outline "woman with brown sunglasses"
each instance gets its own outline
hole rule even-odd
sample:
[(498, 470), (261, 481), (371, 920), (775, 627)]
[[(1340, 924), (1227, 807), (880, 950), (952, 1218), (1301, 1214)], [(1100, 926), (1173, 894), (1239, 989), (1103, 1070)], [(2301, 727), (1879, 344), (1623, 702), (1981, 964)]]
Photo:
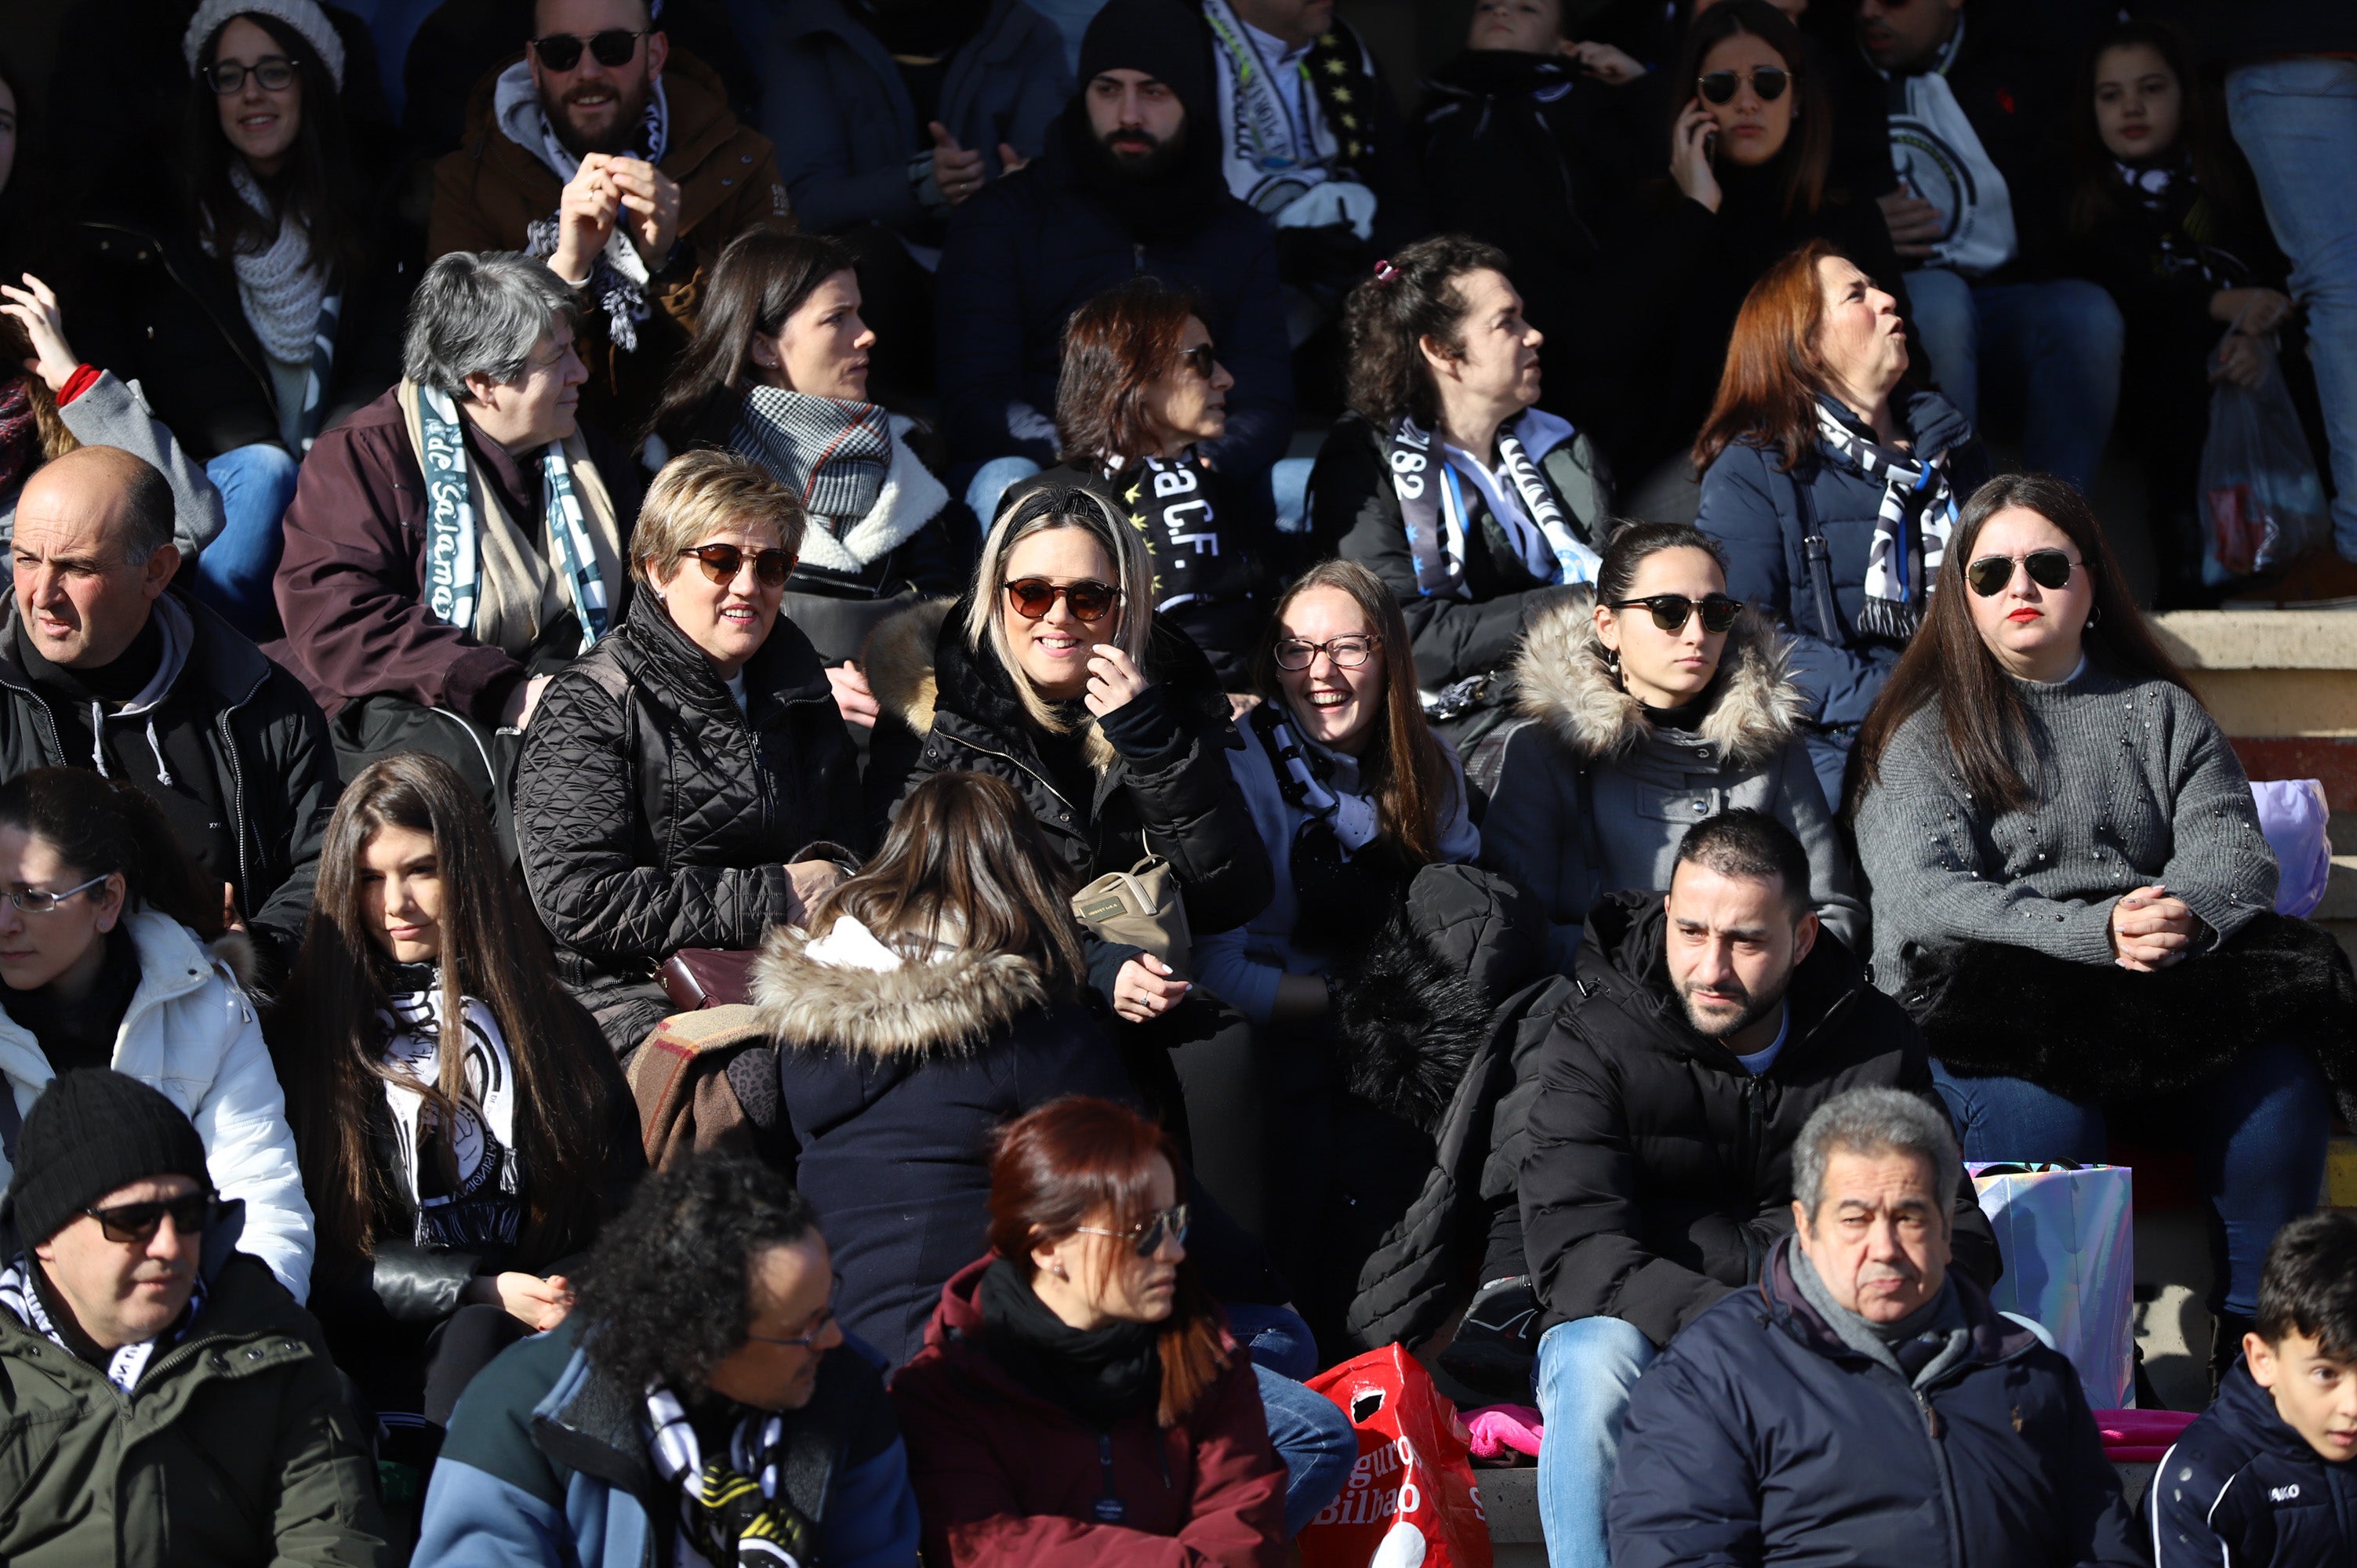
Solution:
[(680, 948), (753, 950), (771, 925), (801, 922), (807, 908), (851, 867), (862, 837), (856, 755), (816, 650), (780, 607), (804, 533), (805, 513), (797, 495), (744, 458), (707, 449), (673, 459), (654, 479), (630, 542), (636, 592), (623, 624), (549, 683), (525, 736), (515, 794), (518, 848), (532, 899), (557, 948), (560, 976), (597, 1018), (616, 1053), (627, 1058), (673, 1007), (654, 969)]

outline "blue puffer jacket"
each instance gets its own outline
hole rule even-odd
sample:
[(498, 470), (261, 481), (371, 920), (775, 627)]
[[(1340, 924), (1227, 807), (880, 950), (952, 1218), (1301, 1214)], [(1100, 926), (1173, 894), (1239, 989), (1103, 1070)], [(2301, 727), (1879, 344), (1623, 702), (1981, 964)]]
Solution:
[[(1823, 443), (1791, 474), (1780, 472), (1780, 452), (1740, 441), (1727, 447), (1703, 476), (1696, 523), (1726, 547), (1729, 594), (1773, 618), (1793, 634), (1791, 671), (1816, 703), (1810, 746), (1827, 800), (1838, 808), (1848, 743), (1898, 661), (1900, 645), (1858, 635), (1855, 623), (1865, 599), (1864, 580), (1884, 489)], [(1959, 507), (1993, 472), (1987, 454), (1964, 414), (1937, 392), (1900, 393), (1893, 407), (1916, 452), (1948, 458), (1948, 483)], [(1821, 595), (1804, 543), (1813, 523), (1826, 542)], [(1871, 433), (1838, 404), (1825, 400), (1862, 437)]]
[(2122, 1568), (2144, 1563), (2137, 1532), (2070, 1363), (2026, 1329), (1998, 1316), (1962, 1272), (1950, 1272), (1974, 1334), (1969, 1353), (1922, 1390), (1910, 1390), (1893, 1370), (1848, 1348), (1804, 1298), (1792, 1274), (1790, 1237), (1776, 1243), (1757, 1286), (1727, 1295), (1692, 1322), (1637, 1383), (1627, 1415), (1609, 1516), (1613, 1568), (1727, 1568), (1767, 1563), (1959, 1568)]
[(2255, 1568), (2341, 1568), (2357, 1560), (2357, 1463), (2327, 1463), (2277, 1412), (2272, 1398), (2240, 1363), (2226, 1375), (2213, 1406), (2186, 1431), (2163, 1460), (2147, 1496), (2153, 1557), (2158, 1568), (2214, 1568), (2220, 1564), (2249, 1564)]

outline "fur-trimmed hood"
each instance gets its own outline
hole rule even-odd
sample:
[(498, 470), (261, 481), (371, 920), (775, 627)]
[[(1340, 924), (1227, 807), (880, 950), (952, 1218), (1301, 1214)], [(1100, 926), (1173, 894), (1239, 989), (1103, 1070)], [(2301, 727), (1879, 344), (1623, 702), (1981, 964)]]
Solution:
[[(1652, 733), (1641, 703), (1616, 680), (1593, 625), (1593, 589), (1582, 584), (1540, 615), (1528, 628), (1513, 666), (1519, 713), (1548, 726), (1584, 764), (1623, 756)], [(1740, 770), (1760, 768), (1800, 735), (1812, 702), (1790, 673), (1787, 642), (1756, 609), (1745, 608), (1728, 635), (1714, 687), (1717, 696), (1698, 733), (1716, 745), (1726, 765)]]
[(944, 624), (956, 601), (947, 597), (927, 599), (877, 624), (862, 649), (862, 663), (872, 692), (884, 712), (903, 723), (920, 736), (931, 731), (937, 700), (936, 651)]
[(751, 973), (755, 1017), (782, 1049), (834, 1050), (881, 1060), (960, 1055), (972, 1051), (1028, 1011), (1046, 1006), (1049, 996), (1035, 961), (1018, 954), (959, 951), (928, 962), (913, 961), (885, 971), (823, 962), (808, 954), (809, 936), (783, 926), (772, 928)]

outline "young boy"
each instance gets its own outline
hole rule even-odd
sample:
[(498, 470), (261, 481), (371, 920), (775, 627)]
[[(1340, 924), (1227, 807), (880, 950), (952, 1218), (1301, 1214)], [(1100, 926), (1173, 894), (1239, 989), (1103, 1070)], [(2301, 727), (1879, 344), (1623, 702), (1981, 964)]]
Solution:
[(2212, 1409), (2188, 1428), (2159, 1466), (2148, 1494), (2157, 1568), (2346, 1568), (2357, 1560), (2357, 1214), (2324, 1211), (2285, 1226), (2269, 1250), (2260, 1289), (2255, 1331), (2244, 1337), (2244, 1360), (2229, 1371)]

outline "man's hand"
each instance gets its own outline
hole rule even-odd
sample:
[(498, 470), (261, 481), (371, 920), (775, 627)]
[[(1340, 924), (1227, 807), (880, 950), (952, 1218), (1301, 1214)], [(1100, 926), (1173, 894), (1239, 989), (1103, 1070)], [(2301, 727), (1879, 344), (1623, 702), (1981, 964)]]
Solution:
[(546, 685), (553, 677), (547, 675), (531, 676), (514, 688), (503, 710), (500, 727), (520, 732), (526, 728)]
[(593, 154), (583, 160), (573, 180), (563, 188), (560, 200), (558, 245), (547, 263), (567, 287), (579, 287), (587, 281), (598, 254), (603, 251), (621, 213), (621, 189), (607, 170), (611, 159), (605, 154)]
[(1168, 966), (1152, 954), (1141, 954), (1125, 962), (1117, 973), (1114, 989), (1114, 1005), (1118, 1015), (1128, 1021), (1143, 1024), (1161, 1015), (1178, 1004), (1191, 989), (1189, 982), (1174, 978)]
[(845, 876), (842, 867), (830, 861), (813, 860), (788, 864), (784, 867), (790, 882), (790, 903), (786, 924), (805, 927), (810, 914)]
[(1001, 143), (998, 149), (1002, 168), (1002, 176), (1013, 174), (1028, 166), (1031, 160), (1019, 154), (1010, 144)]
[(1608, 43), (1591, 39), (1566, 47), (1566, 53), (1581, 66), (1585, 72), (1609, 84), (1619, 85), (1632, 81), (1647, 74), (1646, 68), (1625, 52)]
[(473, 1305), (496, 1305), (533, 1332), (544, 1332), (561, 1325), (573, 1305), (573, 1289), (563, 1276), (540, 1277), (519, 1272), (509, 1272), (491, 1276), (476, 1276), (462, 1294), (462, 1300)]
[(23, 369), (37, 374), (53, 395), (61, 392), (81, 363), (63, 336), (61, 312), (56, 295), (43, 281), (28, 273), (22, 274), (23, 288), (0, 283), (0, 312), (15, 319), (24, 328), (35, 356), (23, 361)]
[(612, 157), (607, 162), (606, 174), (618, 191), (622, 215), (620, 219), (634, 246), (651, 271), (661, 268), (670, 254), (678, 231), (681, 194), (679, 185), (651, 164), (636, 158)]
[(928, 127), (935, 147), (931, 178), (945, 201), (953, 207), (973, 194), (984, 182), (984, 154), (978, 150), (964, 150), (942, 123), (932, 121)]
[(2147, 973), (2183, 961), (2189, 952), (2199, 920), (2187, 905), (2159, 886), (2136, 888), (2116, 900), (2110, 919), (2110, 937), (2116, 961), (2123, 968)]
[(1895, 190), (1878, 199), (1897, 253), (1903, 258), (1928, 258), (1944, 234), (1945, 220), (1938, 208), (1921, 198), (1903, 179)]
[(839, 712), (845, 723), (869, 728), (880, 719), (880, 707), (857, 661), (846, 661), (844, 665), (829, 667), (825, 671)]

